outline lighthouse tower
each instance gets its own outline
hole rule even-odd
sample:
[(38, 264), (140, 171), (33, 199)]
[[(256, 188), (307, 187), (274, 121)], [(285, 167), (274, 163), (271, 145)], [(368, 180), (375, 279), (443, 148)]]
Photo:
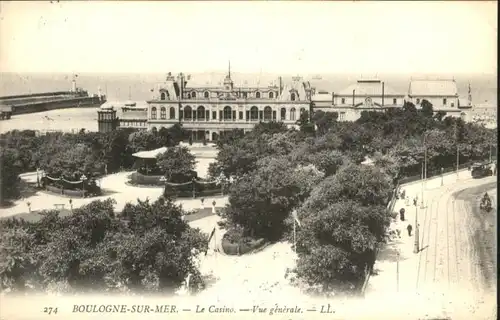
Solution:
[(71, 92), (75, 93), (77, 91), (76, 82), (76, 78), (79, 76), (75, 74), (73, 77), (72, 81), (72, 85)]

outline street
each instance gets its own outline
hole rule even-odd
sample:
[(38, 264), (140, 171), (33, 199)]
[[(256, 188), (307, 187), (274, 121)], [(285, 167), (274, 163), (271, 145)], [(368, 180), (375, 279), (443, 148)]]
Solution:
[(416, 284), (416, 289), (419, 294), (443, 295), (450, 301), (456, 299), (450, 298), (460, 296), (460, 300), (467, 299), (471, 301), (481, 301), (487, 293), (483, 281), (483, 271), (480, 266), (480, 244), (475, 241), (475, 236), (477, 224), (475, 217), (478, 213), (474, 208), (479, 205), (478, 200), (471, 206), (471, 199), (465, 195), (474, 195), (479, 199), (486, 191), (491, 190), (496, 183), (496, 177), (489, 177), (481, 179), (470, 179), (454, 185), (437, 189), (427, 195), (426, 208), (419, 211), (420, 237), (420, 250), (418, 261)]

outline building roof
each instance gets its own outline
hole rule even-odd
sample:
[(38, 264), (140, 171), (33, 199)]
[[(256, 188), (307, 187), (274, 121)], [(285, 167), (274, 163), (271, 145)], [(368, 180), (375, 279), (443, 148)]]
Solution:
[[(355, 90), (355, 96), (382, 96), (382, 81), (377, 79), (360, 79), (354, 84), (352, 84), (338, 93), (339, 94), (335, 93), (335, 95), (347, 96), (351, 96), (353, 94), (353, 90)], [(384, 84), (384, 95), (389, 95), (404, 96), (404, 93), (399, 93), (386, 84)]]
[(332, 95), (328, 93), (315, 93), (311, 98), (312, 101), (324, 102), (322, 101), (332, 102)]
[(409, 95), (412, 96), (456, 96), (458, 93), (456, 82), (453, 80), (411, 80), (409, 87)]
[(404, 96), (404, 93), (398, 92), (388, 85), (380, 80), (376, 79), (360, 79), (355, 83), (340, 92), (339, 94), (343, 95), (347, 94), (351, 96), (354, 89), (356, 95), (376, 96), (382, 96), (382, 92), (385, 95), (389, 95)]
[(139, 158), (148, 159), (152, 159), (156, 158), (156, 156), (163, 153), (167, 151), (167, 149), (166, 147), (162, 147), (157, 149), (148, 151), (142, 151), (134, 153), (133, 156)]

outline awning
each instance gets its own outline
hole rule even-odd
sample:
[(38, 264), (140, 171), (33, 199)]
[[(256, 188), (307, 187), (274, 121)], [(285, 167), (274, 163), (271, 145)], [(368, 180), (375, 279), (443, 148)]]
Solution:
[(146, 159), (155, 159), (157, 156), (158, 155), (163, 153), (167, 151), (167, 147), (164, 147), (153, 150), (147, 151), (141, 151), (133, 154), (134, 157)]

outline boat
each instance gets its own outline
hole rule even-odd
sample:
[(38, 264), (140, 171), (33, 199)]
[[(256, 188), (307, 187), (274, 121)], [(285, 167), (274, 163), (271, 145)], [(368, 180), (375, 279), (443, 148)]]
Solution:
[(60, 91), (39, 93), (16, 95), (4, 96), (0, 97), (0, 104), (2, 113), (2, 117), (0, 119), (10, 119), (10, 117), (15, 115), (41, 112), (58, 109), (73, 108), (85, 108), (98, 107), (106, 102), (106, 96), (101, 94), (99, 89), (99, 94), (90, 95), (87, 91), (77, 87), (74, 79), (71, 91)]

